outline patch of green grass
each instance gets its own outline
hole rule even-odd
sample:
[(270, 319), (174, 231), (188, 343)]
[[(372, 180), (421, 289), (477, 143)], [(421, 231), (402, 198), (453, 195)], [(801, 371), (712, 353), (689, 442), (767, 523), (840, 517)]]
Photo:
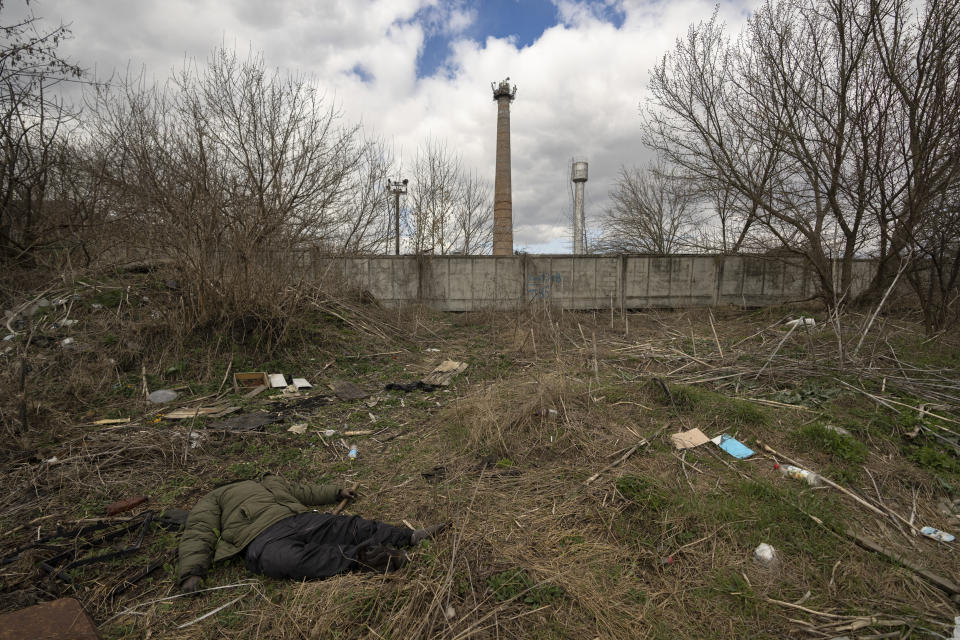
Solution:
[(704, 597), (715, 598), (719, 593), (720, 597), (719, 602), (728, 604), (729, 611), (738, 617), (746, 617), (755, 618), (758, 614), (758, 600), (751, 586), (741, 574), (728, 568), (715, 569), (709, 574), (706, 586), (701, 590)]
[(771, 400), (787, 404), (817, 407), (825, 405), (843, 395), (849, 395), (849, 392), (839, 387), (836, 383), (815, 378), (806, 379), (794, 388), (780, 390), (768, 396)]
[(864, 443), (848, 435), (840, 433), (819, 422), (805, 425), (793, 434), (793, 438), (799, 445), (825, 452), (848, 462), (861, 463), (866, 460), (868, 449)]
[(557, 585), (537, 584), (524, 569), (514, 568), (493, 575), (487, 580), (487, 584), (491, 591), (495, 600), (501, 602), (515, 598), (520, 602), (534, 607), (538, 607), (552, 603), (564, 597), (564, 590)]
[(115, 288), (113, 289), (105, 289), (98, 292), (90, 298), (89, 302), (92, 304), (102, 304), (105, 308), (116, 307), (124, 297), (124, 290), (120, 288)]
[(949, 474), (960, 474), (960, 462), (955, 456), (948, 452), (942, 447), (932, 443), (928, 443), (921, 446), (912, 447), (907, 456), (912, 462), (921, 467), (935, 472), (939, 472)]
[(258, 466), (250, 462), (240, 462), (229, 465), (228, 471), (234, 479), (245, 480), (253, 479), (259, 476)]
[(623, 497), (642, 509), (656, 512), (660, 512), (673, 503), (671, 496), (654, 482), (641, 476), (626, 475), (619, 478), (616, 483), (617, 488)]
[[(713, 417), (717, 423), (731, 428), (749, 426), (762, 426), (768, 422), (767, 413), (760, 407), (748, 401), (688, 385), (668, 385), (675, 405), (678, 411), (693, 413)], [(661, 403), (670, 406), (670, 401), (660, 391)]]

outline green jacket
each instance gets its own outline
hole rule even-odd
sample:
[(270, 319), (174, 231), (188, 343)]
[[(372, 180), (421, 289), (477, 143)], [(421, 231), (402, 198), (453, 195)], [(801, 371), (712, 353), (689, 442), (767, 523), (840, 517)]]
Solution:
[(334, 503), (337, 499), (338, 487), (331, 485), (309, 485), (287, 482), (276, 476), (267, 474), (259, 481), (239, 481), (216, 488), (201, 499), (189, 514), (179, 547), (179, 582), (192, 575), (204, 577), (211, 563), (229, 558), (239, 553), (262, 532), (278, 521), (310, 510), (309, 506)]

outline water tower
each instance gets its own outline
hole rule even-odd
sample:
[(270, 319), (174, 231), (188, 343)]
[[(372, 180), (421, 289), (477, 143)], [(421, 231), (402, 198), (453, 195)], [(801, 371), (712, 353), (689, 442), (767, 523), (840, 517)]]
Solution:
[(572, 164), (571, 179), (574, 186), (573, 236), (573, 254), (578, 255), (585, 253), (585, 228), (584, 195), (585, 184), (588, 179), (588, 163), (584, 161), (578, 161), (574, 160)]

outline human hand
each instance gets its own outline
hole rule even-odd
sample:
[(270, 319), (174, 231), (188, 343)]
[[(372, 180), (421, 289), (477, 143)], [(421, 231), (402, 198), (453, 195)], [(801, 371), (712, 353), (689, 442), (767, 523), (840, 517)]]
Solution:
[(357, 494), (355, 490), (350, 488), (342, 488), (338, 490), (337, 497), (340, 500), (347, 499), (352, 500), (356, 498)]
[(181, 587), (182, 592), (186, 594), (193, 594), (197, 592), (202, 582), (202, 578), (199, 576), (190, 576), (182, 582)]

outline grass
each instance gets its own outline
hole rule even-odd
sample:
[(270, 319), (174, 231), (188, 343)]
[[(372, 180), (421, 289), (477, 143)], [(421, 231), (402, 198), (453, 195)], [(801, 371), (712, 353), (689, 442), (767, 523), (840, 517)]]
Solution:
[(542, 607), (553, 603), (564, 597), (564, 590), (558, 586), (537, 583), (524, 569), (514, 568), (490, 576), (487, 581), (487, 585), (491, 592), (494, 600), (500, 602), (516, 600), (532, 607)]
[(793, 438), (797, 445), (805, 448), (818, 450), (829, 454), (840, 460), (852, 463), (861, 463), (867, 460), (868, 448), (864, 443), (849, 435), (838, 432), (826, 424), (816, 422), (802, 426), (795, 434)]
[[(104, 638), (170, 637), (316, 638), (698, 638), (785, 637), (801, 632), (791, 618), (821, 623), (818, 617), (772, 604), (766, 598), (794, 602), (811, 592), (803, 606), (835, 614), (913, 615), (925, 625), (952, 620), (950, 604), (912, 575), (830, 533), (829, 527), (856, 526), (895, 548), (928, 561), (933, 543), (915, 539), (916, 549), (841, 494), (781, 478), (760, 450), (751, 460), (737, 461), (709, 444), (680, 454), (665, 434), (692, 427), (764, 442), (855, 490), (874, 495), (859, 470), (870, 467), (887, 504), (908, 515), (917, 490), (917, 519), (937, 524), (931, 505), (959, 484), (955, 457), (936, 441), (907, 439), (913, 417), (883, 409), (860, 394), (839, 392), (829, 375), (787, 380), (775, 361), (768, 377), (694, 382), (699, 364), (677, 353), (679, 349), (722, 368), (759, 368), (783, 333), (754, 334), (785, 314), (783, 310), (715, 311), (715, 325), (727, 356), (720, 362), (706, 317), (686, 312), (630, 313), (630, 336), (609, 328), (605, 314), (567, 313), (547, 319), (543, 313), (442, 315), (419, 310), (339, 309), (338, 317), (314, 311), (291, 319), (287, 339), (263, 353), (255, 327), (204, 328), (185, 337), (154, 322), (134, 291), (132, 308), (82, 317), (98, 349), (69, 369), (37, 359), (48, 385), (37, 396), (38, 435), (3, 465), (6, 492), (0, 503), (0, 533), (47, 514), (92, 517), (113, 499), (139, 493), (151, 495), (151, 507), (189, 507), (215, 484), (271, 471), (291, 480), (360, 484), (360, 498), (348, 512), (414, 527), (449, 520), (454, 527), (435, 541), (410, 551), (411, 562), (403, 571), (383, 576), (358, 572), (315, 583), (262, 579), (245, 599), (179, 633), (172, 627), (208, 612), (242, 593), (230, 589), (161, 603), (154, 612), (103, 623)], [(140, 396), (140, 368), (146, 367), (150, 386), (190, 384), (182, 402), (217, 392), (229, 362), (232, 370), (267, 370), (306, 375), (321, 394), (333, 379), (350, 379), (378, 394), (378, 405), (335, 402), (247, 435), (205, 430), (204, 423), (153, 422)], [(104, 596), (114, 574), (90, 567), (88, 583), (62, 592), (79, 598), (100, 624), (128, 606), (176, 593), (171, 565), (114, 602)], [(447, 356), (471, 363), (447, 392), (384, 393), (386, 382), (413, 381)], [(345, 426), (375, 431), (357, 439), (361, 456), (351, 464), (337, 438), (322, 443), (312, 431)], [(152, 535), (147, 551), (117, 562), (110, 570), (141, 565), (176, 548), (176, 535)], [(250, 578), (240, 560), (212, 567), (207, 586), (228, 585)], [(774, 545), (784, 561), (781, 572), (770, 572), (750, 559), (760, 541)], [(0, 590), (0, 611), (13, 610), (32, 582), (11, 586), (11, 568)], [(132, 416), (137, 425), (108, 429), (90, 428), (91, 417)], [(359, 319), (402, 328), (388, 340), (363, 331)], [(608, 467), (638, 441), (665, 427), (664, 434), (616, 466)], [(807, 337), (789, 346), (787, 364), (808, 360)], [(942, 554), (933, 568), (949, 576), (960, 572), (956, 557)], [(268, 392), (242, 404), (246, 410), (276, 410)], [(599, 370), (594, 378), (591, 343), (585, 346), (579, 330), (598, 337)], [(801, 404), (814, 412), (750, 402), (747, 397)], [(200, 448), (182, 446), (190, 429), (206, 431)], [(80, 455), (68, 464), (43, 466), (36, 460)], [(670, 346), (652, 355), (637, 346), (660, 341)], [(312, 425), (301, 437), (285, 431), (296, 421)], [(163, 306), (164, 287), (148, 291), (153, 306)], [(854, 437), (840, 436), (825, 425), (843, 425)], [(827, 330), (812, 337), (833, 350)], [(515, 336), (533, 333), (536, 343), (519, 344)], [(539, 415), (543, 408), (557, 408), (556, 420)], [(0, 400), (4, 415), (15, 415), (15, 406)], [(668, 382), (672, 403), (653, 377)], [(19, 542), (34, 533), (23, 531), (7, 538)]]
[[(685, 413), (696, 413), (710, 417), (717, 426), (734, 429), (740, 427), (758, 427), (766, 424), (768, 420), (767, 414), (763, 408), (742, 399), (725, 395), (690, 385), (668, 385), (674, 402), (678, 410)], [(669, 399), (665, 399), (664, 405), (669, 405)]]

